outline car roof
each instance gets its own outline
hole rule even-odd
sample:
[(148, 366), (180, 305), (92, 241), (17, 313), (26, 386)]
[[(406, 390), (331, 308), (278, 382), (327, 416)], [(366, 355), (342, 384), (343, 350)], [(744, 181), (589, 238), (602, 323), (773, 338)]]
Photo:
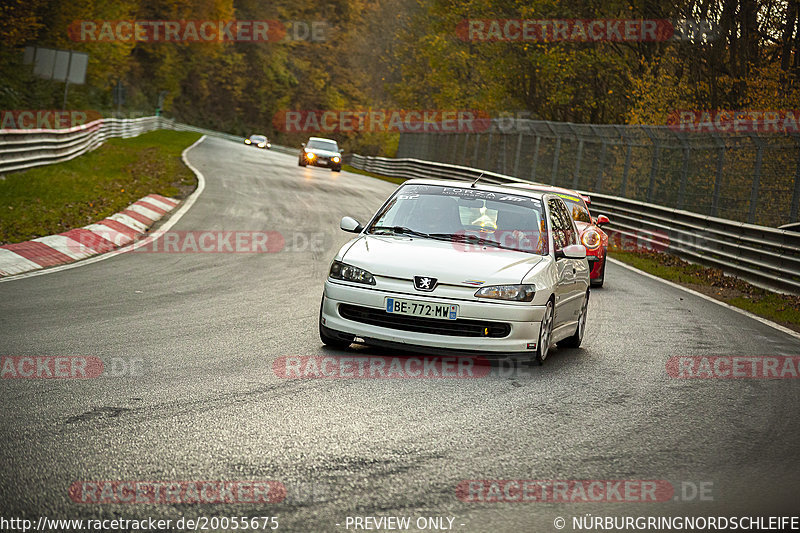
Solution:
[(535, 184), (531, 183), (520, 184), (514, 183), (511, 187), (535, 190), (556, 194), (564, 194), (572, 196), (576, 196), (586, 201), (587, 196), (575, 190), (556, 186)]
[(308, 141), (314, 140), (318, 140), (331, 142), (336, 143), (336, 141), (332, 139), (327, 138), (315, 137), (309, 137)]
[(520, 195), (540, 199), (548, 193), (548, 191), (540, 191), (503, 185), (499, 185), (483, 183), (478, 182), (474, 188), (472, 186), (473, 181), (448, 180), (426, 179), (411, 179), (404, 182), (403, 185), (408, 185), (412, 184), (419, 185), (434, 185), (457, 188), (463, 188), (468, 189), (472, 188), (479, 191)]

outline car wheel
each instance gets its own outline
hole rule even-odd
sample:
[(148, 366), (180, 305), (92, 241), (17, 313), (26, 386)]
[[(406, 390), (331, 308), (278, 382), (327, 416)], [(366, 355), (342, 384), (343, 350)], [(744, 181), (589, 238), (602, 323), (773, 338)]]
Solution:
[(585, 331), (588, 310), (589, 292), (588, 290), (582, 305), (575, 333), (571, 336), (559, 342), (558, 345), (562, 347), (573, 348), (580, 347)]
[(598, 278), (590, 281), (591, 287), (602, 287), (604, 283), (604, 277), (607, 260), (607, 250), (603, 256), (603, 263), (600, 274)]
[(553, 326), (553, 301), (549, 300), (546, 306), (540, 330), (536, 353), (534, 359), (539, 365), (543, 365), (545, 360), (548, 356), (551, 343)]
[(298, 165), (301, 167), (305, 167), (307, 165), (301, 158), (298, 162)]
[(341, 168), (332, 168), (331, 170), (334, 172), (340, 172), (341, 170)]
[(323, 326), (322, 321), (322, 301), (320, 306), (319, 329), (320, 340), (326, 345), (334, 348), (343, 350), (349, 347), (353, 342), (353, 338), (348, 339), (337, 336), (335, 331)]

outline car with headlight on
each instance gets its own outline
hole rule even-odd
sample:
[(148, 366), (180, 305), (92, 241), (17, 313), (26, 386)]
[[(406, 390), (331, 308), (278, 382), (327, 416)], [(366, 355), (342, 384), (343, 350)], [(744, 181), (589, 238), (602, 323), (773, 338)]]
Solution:
[(515, 184), (512, 186), (521, 188), (554, 194), (562, 198), (570, 211), (579, 233), (579, 240), (586, 248), (587, 256), (591, 269), (590, 279), (593, 287), (602, 287), (604, 282), (609, 237), (602, 229), (602, 226), (610, 223), (609, 217), (600, 214), (594, 219), (589, 210), (590, 198), (573, 190), (559, 187), (530, 184)]
[(262, 135), (252, 135), (244, 140), (244, 144), (257, 147), (263, 149), (271, 149), (271, 144), (267, 137)]
[(310, 165), (313, 166), (321, 166), (331, 168), (332, 171), (337, 172), (341, 171), (342, 161), (342, 152), (335, 140), (316, 137), (310, 137), (306, 143), (302, 143), (302, 149), (299, 155), (298, 165), (302, 167)]
[(558, 195), (510, 187), (436, 180), (410, 180), (401, 185), (365, 225), (348, 216), (341, 219), (340, 228), (358, 235), (343, 246), (332, 261), (324, 287), (319, 319), (319, 332), (323, 344), (342, 349), (353, 343), (468, 355), (487, 354), (534, 360), (541, 364), (547, 357), (552, 343), (574, 348), (581, 344), (586, 325), (590, 287), (586, 248), (578, 241), (578, 232), (566, 203)]

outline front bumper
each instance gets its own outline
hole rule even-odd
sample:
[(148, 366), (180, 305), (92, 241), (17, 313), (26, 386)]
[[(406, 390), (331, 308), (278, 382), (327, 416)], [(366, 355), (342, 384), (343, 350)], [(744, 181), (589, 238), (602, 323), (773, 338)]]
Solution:
[[(544, 306), (537, 306), (495, 302), (484, 302), (435, 297), (430, 295), (395, 292), (371, 288), (366, 288), (326, 280), (321, 312), (322, 325), (329, 330), (380, 343), (407, 346), (409, 350), (415, 346), (456, 351), (473, 355), (479, 352), (489, 352), (498, 354), (515, 353), (534, 353), (539, 335), (540, 325), (544, 312)], [(420, 301), (454, 304), (459, 305), (459, 319), (478, 320), (506, 323), (510, 325), (509, 334), (501, 338), (487, 337), (461, 336), (410, 331), (369, 324), (343, 317), (339, 309), (343, 303), (383, 311), (387, 296)]]
[(312, 160), (308, 159), (307, 157), (303, 156), (304, 160), (308, 165), (321, 167), (332, 168), (336, 168), (341, 166), (341, 160), (337, 162), (333, 162), (331, 158), (324, 158), (316, 157)]
[(600, 277), (602, 270), (603, 264), (605, 261), (605, 255), (602, 248), (592, 252), (587, 251), (587, 260), (589, 261), (590, 271), (590, 279), (594, 280)]

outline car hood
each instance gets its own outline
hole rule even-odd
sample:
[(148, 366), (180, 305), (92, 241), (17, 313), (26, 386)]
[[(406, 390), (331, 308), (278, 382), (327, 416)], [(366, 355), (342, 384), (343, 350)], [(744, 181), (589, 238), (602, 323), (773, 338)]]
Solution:
[(305, 148), (304, 150), (307, 152), (313, 152), (316, 156), (321, 157), (329, 157), (340, 156), (339, 152), (325, 150), (321, 149), (313, 148)]
[(435, 277), (441, 283), (463, 286), (474, 286), (481, 282), (485, 285), (499, 283), (520, 283), (528, 272), (543, 259), (541, 255), (474, 245), (400, 236), (382, 236), (362, 235), (345, 248), (342, 261), (367, 270), (377, 276), (411, 279), (415, 276)]

